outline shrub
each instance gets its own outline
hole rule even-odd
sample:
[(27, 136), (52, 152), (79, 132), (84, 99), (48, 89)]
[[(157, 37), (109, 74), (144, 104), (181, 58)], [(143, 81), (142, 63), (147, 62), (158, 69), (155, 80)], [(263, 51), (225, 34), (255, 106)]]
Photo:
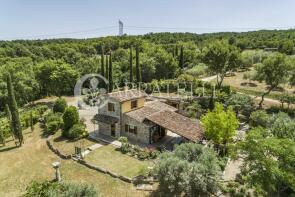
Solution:
[(60, 127), (60, 122), (56, 121), (51, 121), (53, 122), (46, 123), (45, 126), (46, 133), (50, 134), (51, 135), (55, 134), (58, 130)]
[(63, 115), (64, 129), (66, 131), (68, 131), (71, 127), (72, 129), (72, 126), (79, 123), (79, 115), (78, 110), (73, 106), (69, 106), (71, 107), (67, 107)]
[(65, 136), (68, 138), (73, 139), (75, 139), (87, 136), (88, 133), (87, 132), (85, 129), (85, 125), (78, 123), (80, 124), (76, 124), (71, 127), (68, 131), (69, 132), (65, 132)]
[(51, 113), (53, 112), (49, 113), (45, 116), (44, 121), (45, 119), (45, 131), (49, 134), (53, 134), (62, 127), (63, 124), (62, 115), (61, 113)]
[(66, 100), (62, 98), (58, 98), (55, 102), (53, 108), (53, 112), (57, 113), (56, 112), (64, 113), (65, 110), (67, 106)]
[(121, 152), (125, 154), (126, 153), (131, 152), (132, 148), (130, 144), (128, 143), (128, 139), (127, 137), (123, 137), (123, 136), (119, 138), (119, 142), (121, 142), (121, 146), (120, 148)]
[(269, 125), (270, 117), (264, 110), (257, 110), (259, 111), (255, 111), (251, 113), (250, 118), (250, 125), (253, 127), (259, 127), (257, 126), (266, 127)]
[(150, 153), (148, 151), (144, 150), (143, 150), (139, 152), (138, 153), (137, 157), (138, 155), (138, 159), (143, 160), (148, 159), (150, 157)]
[(26, 189), (26, 193), (22, 196), (25, 197), (33, 197), (37, 196), (54, 197), (68, 197), (72, 196), (83, 197), (100, 197), (99, 192), (95, 189), (93, 185), (82, 184), (68, 183), (62, 183), (46, 181), (42, 183), (40, 183), (33, 181)]

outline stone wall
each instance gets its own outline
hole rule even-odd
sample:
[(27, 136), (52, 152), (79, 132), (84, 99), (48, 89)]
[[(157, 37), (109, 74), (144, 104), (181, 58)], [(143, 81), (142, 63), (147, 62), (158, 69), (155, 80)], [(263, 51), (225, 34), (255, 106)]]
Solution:
[[(126, 115), (123, 115), (122, 125), (122, 129), (121, 136), (125, 136), (131, 141), (144, 144), (149, 144), (149, 129), (150, 127), (143, 123), (133, 119)], [(125, 124), (130, 124), (128, 125), (136, 126), (137, 128), (137, 135), (133, 134), (134, 133), (125, 132)]]
[(72, 155), (67, 155), (62, 153), (56, 148), (54, 146), (51, 141), (52, 136), (50, 136), (46, 139), (46, 143), (50, 150), (51, 150), (61, 158), (64, 159), (71, 159), (72, 157)]

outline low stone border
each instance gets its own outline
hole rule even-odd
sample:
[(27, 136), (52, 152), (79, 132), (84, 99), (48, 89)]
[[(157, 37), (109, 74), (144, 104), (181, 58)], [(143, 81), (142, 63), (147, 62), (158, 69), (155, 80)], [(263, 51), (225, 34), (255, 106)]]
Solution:
[(50, 140), (52, 139), (52, 135), (51, 134), (48, 138), (47, 136), (46, 143), (50, 150), (51, 150), (56, 154), (63, 159), (71, 159), (72, 157), (72, 155), (66, 155), (62, 153), (56, 148), (54, 147)]
[[(51, 151), (52, 151), (60, 157), (60, 158), (65, 159), (72, 159), (82, 165), (89, 168), (90, 169), (95, 170), (102, 173), (107, 174), (113, 177), (114, 178), (116, 178), (128, 183), (134, 183), (138, 180), (139, 176), (132, 178), (127, 177), (113, 172), (101, 167), (93, 165), (89, 163), (84, 160), (73, 157), (71, 156), (73, 155), (66, 155), (62, 153), (56, 148), (53, 145), (50, 140), (52, 139), (52, 135), (51, 135), (47, 137), (46, 142), (47, 145)], [(150, 182), (154, 182), (152, 181), (147, 181)]]
[(134, 179), (132, 179), (128, 177), (122, 176), (124, 175), (119, 175), (113, 172), (98, 166), (95, 166), (89, 163), (84, 160), (78, 159), (77, 162), (89, 168), (105, 174), (109, 174), (111, 176), (115, 178), (117, 178), (125, 182), (132, 183), (133, 183)]

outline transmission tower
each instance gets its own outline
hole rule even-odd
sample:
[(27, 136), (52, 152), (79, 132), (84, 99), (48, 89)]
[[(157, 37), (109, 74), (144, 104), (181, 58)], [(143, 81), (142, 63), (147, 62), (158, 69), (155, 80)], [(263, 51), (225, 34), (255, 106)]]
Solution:
[(122, 36), (123, 34), (123, 23), (120, 19), (119, 21), (119, 36)]

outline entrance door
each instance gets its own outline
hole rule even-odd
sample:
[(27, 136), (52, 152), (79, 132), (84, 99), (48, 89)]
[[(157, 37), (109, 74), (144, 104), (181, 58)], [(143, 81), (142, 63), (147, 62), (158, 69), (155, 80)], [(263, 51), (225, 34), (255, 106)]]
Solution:
[(115, 132), (116, 128), (115, 124), (111, 124), (111, 136), (114, 137), (116, 136)]

